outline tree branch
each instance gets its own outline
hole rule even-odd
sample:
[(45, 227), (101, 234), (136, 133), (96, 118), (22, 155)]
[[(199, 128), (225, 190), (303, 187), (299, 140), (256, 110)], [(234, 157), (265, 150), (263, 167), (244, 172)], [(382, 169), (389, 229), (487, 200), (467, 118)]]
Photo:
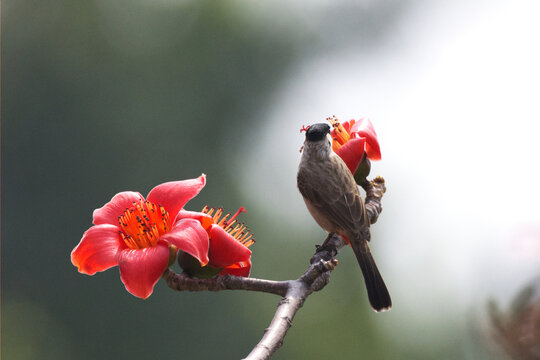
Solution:
[(385, 181), (383, 177), (379, 176), (373, 180), (367, 183), (362, 186), (366, 192), (365, 207), (371, 224), (373, 224), (377, 221), (378, 217), (382, 211), (382, 207), (381, 200), (383, 195), (386, 191)]
[[(317, 246), (317, 250), (310, 261), (310, 265), (304, 273), (296, 280), (276, 281), (227, 275), (205, 279), (191, 278), (183, 273), (178, 275), (168, 268), (164, 273), (163, 277), (170, 288), (179, 291), (209, 291), (238, 290), (257, 291), (275, 294), (283, 297), (269, 326), (265, 331), (263, 337), (244, 360), (262, 360), (269, 359), (274, 352), (282, 345), (284, 337), (291, 326), (295, 315), (309, 295), (324, 288), (328, 284), (331, 271), (337, 266), (338, 262), (335, 258), (342, 247), (346, 245), (345, 241), (337, 234), (330, 234), (321, 246)], [(382, 210), (381, 199), (386, 189), (383, 177), (377, 177), (372, 181), (364, 183), (362, 186), (366, 192), (365, 204), (367, 213), (371, 223), (375, 223)]]
[(168, 268), (162, 276), (166, 281), (170, 288), (177, 291), (211, 291), (234, 290), (242, 290), (264, 292), (284, 296), (289, 288), (291, 281), (275, 281), (262, 279), (241, 277), (230, 275), (218, 276), (207, 279), (192, 278), (184, 273), (177, 274)]
[(327, 249), (320, 248), (313, 258), (318, 260), (311, 264), (301, 277), (295, 280), (281, 281), (274, 281), (262, 279), (240, 277), (231, 275), (219, 276), (208, 279), (191, 278), (183, 273), (178, 275), (168, 268), (164, 273), (163, 277), (170, 288), (179, 291), (202, 291), (243, 290), (272, 293), (283, 297), (279, 304), (270, 326), (266, 329), (263, 337), (245, 360), (267, 359), (280, 347), (296, 313), (310, 294), (323, 288), (329, 283), (330, 273), (338, 263), (334, 257), (338, 250), (330, 245), (343, 246), (344, 242), (338, 235), (334, 234), (327, 239), (333, 239)]
[(285, 296), (280, 302), (273, 318), (269, 326), (265, 331), (263, 338), (261, 340), (244, 360), (258, 360), (269, 359), (272, 354), (283, 344), (283, 340), (287, 332), (291, 326), (296, 313), (302, 306), (305, 300), (313, 291), (317, 291), (323, 288), (329, 281), (330, 271), (334, 269), (337, 264), (337, 260), (333, 259), (328, 261), (321, 260), (311, 265), (308, 269), (299, 279), (295, 280), (289, 281), (289, 288)]

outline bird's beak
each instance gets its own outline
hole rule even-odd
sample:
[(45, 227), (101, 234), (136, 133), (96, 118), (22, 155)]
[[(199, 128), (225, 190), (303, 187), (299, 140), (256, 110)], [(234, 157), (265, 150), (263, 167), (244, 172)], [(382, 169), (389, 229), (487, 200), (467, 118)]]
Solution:
[(331, 145), (333, 140), (331, 135), (329, 132), (326, 136), (326, 137), (330, 143)]

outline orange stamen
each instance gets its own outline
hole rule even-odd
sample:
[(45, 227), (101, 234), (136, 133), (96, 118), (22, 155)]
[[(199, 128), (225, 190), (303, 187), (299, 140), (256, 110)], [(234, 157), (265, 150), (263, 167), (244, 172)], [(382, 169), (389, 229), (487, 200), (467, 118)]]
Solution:
[(256, 241), (253, 239), (253, 235), (244, 223), (240, 224), (237, 224), (237, 218), (241, 212), (246, 212), (245, 208), (240, 207), (235, 214), (230, 217), (232, 214), (228, 213), (223, 216), (223, 209), (221, 208), (216, 209), (205, 206), (202, 210), (202, 212), (208, 215), (213, 217), (214, 224), (216, 224), (224, 229), (228, 233), (236, 239), (245, 246), (248, 247), (252, 245)]
[(132, 207), (126, 209), (123, 215), (119, 216), (118, 220), (121, 229), (120, 233), (125, 244), (132, 249), (139, 249), (156, 246), (159, 239), (162, 235), (169, 231), (170, 227), (170, 221), (168, 212), (161, 205), (157, 205), (147, 201), (142, 200), (138, 202), (134, 202)]
[[(231, 221), (235, 220), (238, 215), (243, 212), (247, 212), (244, 207), (240, 207), (237, 211), (231, 218), (227, 224)], [(228, 213), (227, 216), (229, 215)]]
[(335, 152), (337, 152), (342, 146), (337, 140), (336, 138), (333, 138), (332, 145), (332, 150)]
[(350, 140), (350, 135), (343, 125), (339, 121), (335, 115), (326, 119), (331, 123), (334, 128), (332, 132), (333, 140), (333, 150), (335, 151), (343, 145)]

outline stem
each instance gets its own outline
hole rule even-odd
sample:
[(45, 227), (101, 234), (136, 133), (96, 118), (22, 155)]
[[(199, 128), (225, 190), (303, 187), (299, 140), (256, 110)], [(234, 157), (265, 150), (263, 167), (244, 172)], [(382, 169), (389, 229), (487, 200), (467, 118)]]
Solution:
[[(310, 265), (304, 273), (297, 280), (276, 281), (227, 275), (206, 279), (191, 278), (184, 274), (177, 274), (168, 268), (162, 276), (170, 288), (179, 291), (207, 291), (240, 290), (265, 292), (278, 295), (282, 297), (272, 321), (258, 344), (253, 349), (244, 360), (267, 360), (282, 345), (284, 337), (291, 326), (295, 315), (302, 306), (309, 295), (324, 288), (329, 282), (331, 271), (337, 266), (338, 262), (335, 258), (342, 247), (346, 245), (345, 241), (337, 234), (330, 234), (321, 246), (317, 246), (317, 250), (310, 260)], [(361, 185), (366, 192), (365, 206), (371, 224), (375, 223), (382, 210), (381, 199), (386, 190), (385, 181), (381, 176), (369, 182), (365, 182)]]

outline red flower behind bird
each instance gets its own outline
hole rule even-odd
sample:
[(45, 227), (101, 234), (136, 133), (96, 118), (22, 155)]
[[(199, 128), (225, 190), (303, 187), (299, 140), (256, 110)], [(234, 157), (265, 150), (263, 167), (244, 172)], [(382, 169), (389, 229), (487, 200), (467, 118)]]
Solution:
[(342, 158), (354, 175), (366, 152), (367, 158), (371, 160), (381, 160), (381, 154), (376, 132), (369, 118), (361, 118), (358, 120), (353, 120), (342, 122), (341, 124), (335, 116), (327, 119), (333, 126), (331, 133), (333, 139), (332, 144), (333, 149), (336, 154)]
[[(204, 174), (198, 178), (161, 184), (152, 189), (145, 200), (143, 196), (136, 192), (120, 192), (101, 208), (95, 210), (93, 214), (93, 226), (85, 232), (80, 242), (71, 253), (71, 260), (81, 273), (91, 275), (118, 265), (120, 270), (121, 279), (127, 291), (136, 296), (144, 299), (152, 294), (154, 286), (170, 263), (171, 255), (176, 256), (177, 248), (195, 258), (202, 267), (210, 265), (220, 268), (224, 268), (222, 272), (245, 276), (249, 274), (251, 252), (247, 248), (252, 242), (251, 236), (244, 238), (243, 229), (232, 234), (231, 228), (222, 228), (209, 214), (199, 213), (202, 221), (193, 216), (185, 216), (184, 205), (201, 191), (207, 181)], [(223, 219), (222, 224), (231, 225), (236, 221)]]

